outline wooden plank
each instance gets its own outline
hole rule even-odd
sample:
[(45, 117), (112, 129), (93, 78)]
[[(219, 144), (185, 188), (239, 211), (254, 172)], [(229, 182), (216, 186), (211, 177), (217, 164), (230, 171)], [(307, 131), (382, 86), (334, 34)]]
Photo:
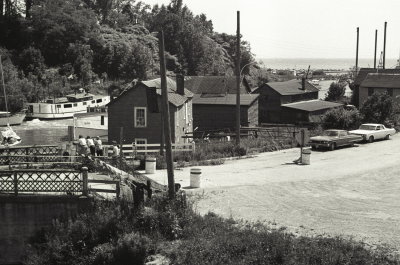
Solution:
[(116, 190), (100, 189), (96, 189), (90, 188), (89, 191), (91, 191), (103, 193), (117, 193), (117, 192)]
[(88, 182), (91, 183), (106, 184), (112, 184), (116, 185), (120, 182), (119, 181), (109, 180), (99, 180), (89, 179)]

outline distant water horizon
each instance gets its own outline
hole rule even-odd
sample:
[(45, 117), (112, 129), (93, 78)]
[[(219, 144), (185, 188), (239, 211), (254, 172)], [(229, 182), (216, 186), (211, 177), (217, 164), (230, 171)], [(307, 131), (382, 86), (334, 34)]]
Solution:
[[(256, 61), (262, 61), (266, 68), (277, 69), (307, 69), (309, 65), (312, 70), (320, 69), (327, 70), (348, 70), (355, 66), (355, 58), (261, 58)], [(358, 65), (360, 67), (374, 67), (374, 62), (373, 58), (359, 58)], [(397, 64), (398, 59), (394, 58), (386, 58), (385, 67), (388, 68), (394, 68)], [(377, 59), (377, 64), (379, 63), (379, 59)]]

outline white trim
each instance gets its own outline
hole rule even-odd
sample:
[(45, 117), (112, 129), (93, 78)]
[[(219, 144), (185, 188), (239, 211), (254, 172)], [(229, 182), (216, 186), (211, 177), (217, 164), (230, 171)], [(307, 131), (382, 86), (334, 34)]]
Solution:
[[(146, 128), (147, 126), (147, 108), (145, 107), (134, 107), (134, 127), (137, 128)], [(143, 126), (139, 126), (137, 123), (137, 119), (136, 119), (137, 114), (137, 110), (144, 110), (144, 115), (145, 125)]]

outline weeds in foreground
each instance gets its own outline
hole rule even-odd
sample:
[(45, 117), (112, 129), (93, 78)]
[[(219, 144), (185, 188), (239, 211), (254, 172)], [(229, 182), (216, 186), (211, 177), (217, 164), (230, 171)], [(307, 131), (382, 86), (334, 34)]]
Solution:
[(244, 223), (229, 219), (224, 219), (211, 212), (204, 216), (197, 215), (182, 197), (172, 201), (162, 197), (155, 197), (139, 210), (135, 210), (130, 203), (121, 201), (115, 202), (94, 202), (90, 208), (73, 220), (59, 220), (49, 229), (40, 232), (32, 239), (25, 263), (31, 265), (85, 264), (89, 265), (102, 264), (144, 264), (151, 255), (158, 254), (168, 257), (172, 264), (192, 265), (203, 264), (348, 264), (400, 264), (398, 257), (393, 256), (388, 248), (383, 246), (372, 250), (362, 243), (338, 237), (328, 238), (323, 236), (307, 237), (303, 236), (299, 237), (280, 229), (275, 229), (260, 223)]

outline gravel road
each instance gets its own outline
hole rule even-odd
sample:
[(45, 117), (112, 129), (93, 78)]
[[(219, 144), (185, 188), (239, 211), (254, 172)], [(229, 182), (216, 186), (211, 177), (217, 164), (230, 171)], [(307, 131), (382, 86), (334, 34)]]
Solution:
[[(320, 234), (350, 236), (357, 240), (363, 240), (370, 244), (387, 244), (400, 250), (400, 135), (395, 135), (389, 140), (360, 145), (350, 148), (341, 148), (334, 151), (313, 151), (311, 155), (311, 165), (296, 165), (290, 162), (299, 157), (299, 148), (260, 154), (253, 158), (229, 161), (223, 165), (198, 167), (202, 169), (202, 189), (187, 189), (188, 193), (197, 194), (196, 208), (201, 213), (212, 211), (223, 216), (238, 219), (275, 223), (279, 226), (285, 226), (290, 231), (301, 234)], [(189, 168), (175, 171), (175, 179), (184, 187), (189, 185)], [(161, 183), (167, 183), (165, 171), (152, 176)]]

